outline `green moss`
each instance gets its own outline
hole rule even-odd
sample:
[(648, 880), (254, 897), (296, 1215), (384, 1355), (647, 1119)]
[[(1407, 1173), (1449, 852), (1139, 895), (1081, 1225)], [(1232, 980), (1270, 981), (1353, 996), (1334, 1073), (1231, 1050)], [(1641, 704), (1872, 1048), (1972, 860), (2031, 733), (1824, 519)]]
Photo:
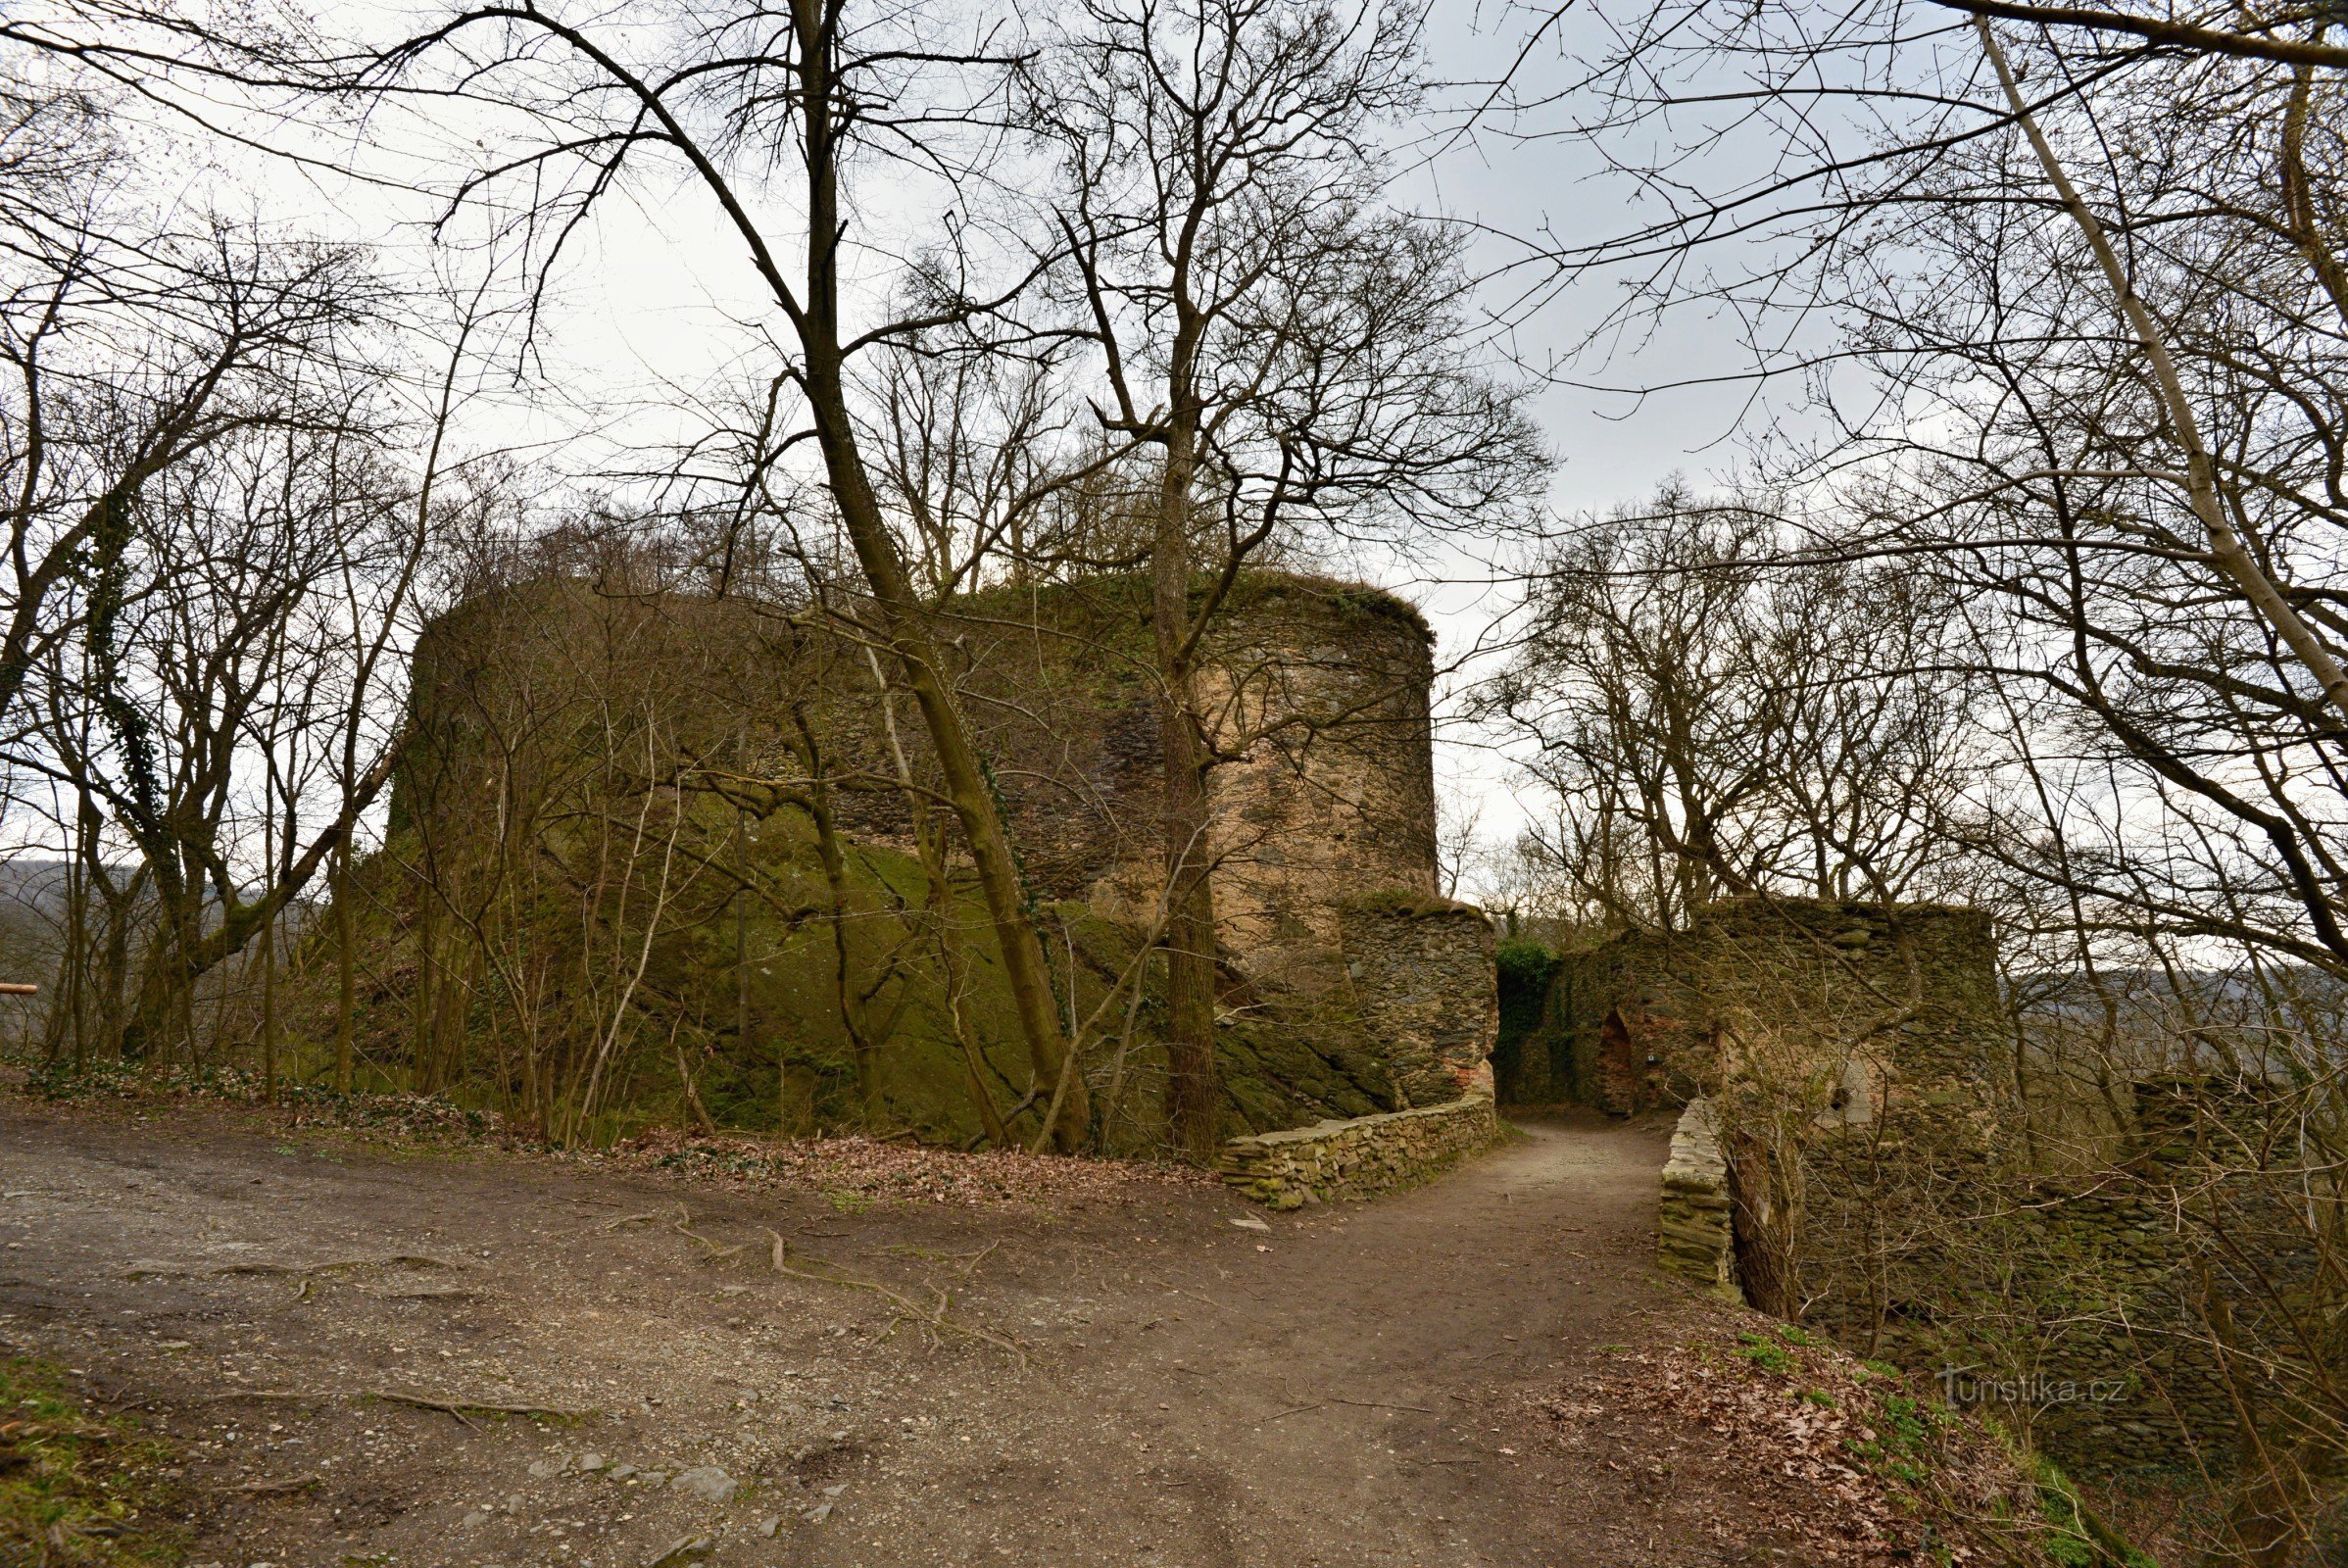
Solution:
[(1781, 1376), (1790, 1374), (1794, 1368), (1793, 1358), (1782, 1346), (1768, 1336), (1744, 1330), (1738, 1334), (1739, 1345), (1734, 1352), (1765, 1372)]
[(1345, 907), (1365, 912), (1423, 918), (1465, 913), (1481, 917), (1481, 912), (1473, 906), (1433, 894), (1405, 888), (1386, 888), (1362, 894), (1345, 901)]
[(2037, 1488), (2039, 1508), (2046, 1526), (2045, 1546), (2050, 1559), (2066, 1568), (2159, 1568), (2155, 1560), (2115, 1533), (2085, 1504), (2077, 1488), (2051, 1458), (2036, 1453), (2030, 1466)]
[(58, 1369), (25, 1357), (0, 1359), (0, 1561), (68, 1565), (168, 1565), (183, 1562), (186, 1544), (162, 1479), (171, 1455), (126, 1418), (94, 1416), (73, 1396)]

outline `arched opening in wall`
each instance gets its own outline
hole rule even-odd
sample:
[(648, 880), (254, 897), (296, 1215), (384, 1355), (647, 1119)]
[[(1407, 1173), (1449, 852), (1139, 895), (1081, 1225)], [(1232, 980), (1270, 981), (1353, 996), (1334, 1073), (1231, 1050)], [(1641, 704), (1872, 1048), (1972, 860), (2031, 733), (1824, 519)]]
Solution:
[(1639, 1109), (1640, 1058), (1628, 1026), (1618, 1008), (1610, 1008), (1600, 1025), (1593, 1076), (1594, 1099), (1598, 1107), (1612, 1114), (1629, 1115)]

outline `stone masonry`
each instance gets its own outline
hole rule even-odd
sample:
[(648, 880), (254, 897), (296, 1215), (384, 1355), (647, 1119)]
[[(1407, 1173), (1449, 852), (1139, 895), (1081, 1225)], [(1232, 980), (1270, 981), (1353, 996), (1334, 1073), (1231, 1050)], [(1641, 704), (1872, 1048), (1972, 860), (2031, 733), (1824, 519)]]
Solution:
[(1356, 899), (1341, 909), (1342, 947), (1349, 985), (1365, 1033), (1381, 1043), (1400, 1108), (1445, 1103), (1471, 1096), (1492, 1096), (1491, 1056), (1499, 1021), (1492, 925), (1479, 909), (1412, 891), (1394, 890)]
[(1734, 1278), (1734, 1249), (1728, 1168), (1709, 1102), (1699, 1097), (1685, 1108), (1676, 1127), (1663, 1176), (1659, 1214), (1659, 1263), (1667, 1270), (1692, 1280), (1728, 1299), (1742, 1300)]
[(1219, 1167), (1226, 1181), (1245, 1195), (1277, 1209), (1293, 1209), (1308, 1202), (1370, 1198), (1408, 1187), (1490, 1146), (1499, 1134), (1495, 1108), (1489, 1096), (1477, 1095), (1447, 1103), (1231, 1140), (1225, 1145)]

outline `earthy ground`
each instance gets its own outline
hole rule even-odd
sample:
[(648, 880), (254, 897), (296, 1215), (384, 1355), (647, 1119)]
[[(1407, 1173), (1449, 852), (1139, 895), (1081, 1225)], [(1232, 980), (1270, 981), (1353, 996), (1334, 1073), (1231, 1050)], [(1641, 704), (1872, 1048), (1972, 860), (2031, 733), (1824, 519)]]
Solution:
[[(1602, 1402), (1561, 1438), (1551, 1392), (1625, 1347), (1666, 1343), (1699, 1310), (1652, 1270), (1652, 1206), (1666, 1130), (1559, 1117), (1421, 1190), (1383, 1201), (1265, 1217), (1213, 1187), (1116, 1180), (1083, 1200), (964, 1207), (736, 1192), (480, 1152), (405, 1153), (215, 1111), (45, 1106), (13, 1100), (0, 1104), (0, 1345), (62, 1359), (110, 1404), (142, 1406), (185, 1454), (200, 1562), (465, 1564), (1682, 1564), (1747, 1559), (1658, 1499), (1668, 1474), (1609, 1441)], [(491, 1403), (585, 1412), (562, 1419), (481, 1413)], [(453, 1414), (382, 1395), (465, 1405)], [(774, 1271), (774, 1234), (797, 1276)]]

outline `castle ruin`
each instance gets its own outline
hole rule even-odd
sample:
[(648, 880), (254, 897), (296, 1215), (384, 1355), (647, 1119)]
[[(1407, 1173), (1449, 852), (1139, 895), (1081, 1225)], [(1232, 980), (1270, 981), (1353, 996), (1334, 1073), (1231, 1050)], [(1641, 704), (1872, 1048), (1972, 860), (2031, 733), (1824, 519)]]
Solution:
[[(938, 960), (918, 951), (926, 887), (917, 803), (928, 772), (926, 734), (854, 626), (856, 607), (774, 606), (739, 599), (618, 593), (563, 578), (527, 583), (469, 600), (430, 629), (416, 659), (417, 740), (396, 785), (394, 831), (455, 895), (408, 916), (417, 948), (417, 1051), (428, 1055), (503, 988), (500, 951), (555, 954), (538, 1016), (560, 1013), (596, 935), (568, 911), (584, 898), (661, 906), (640, 988), (709, 1057), (704, 1099), (746, 1102), (779, 1070), (786, 1126), (906, 1126), (947, 1142), (972, 1138), (971, 1078), (1007, 1105), (1032, 1097), (978, 921), (956, 914), (958, 945)], [(1221, 1004), (1217, 1037), (1232, 1135), (1260, 1134), (1485, 1097), (1496, 1011), (1489, 923), (1438, 896), (1430, 726), (1431, 634), (1408, 605), (1375, 590), (1289, 574), (1252, 572), (1237, 585), (1206, 653), (1208, 730), (1222, 760), (1212, 778)], [(1082, 1021), (1131, 964), (1163, 884), (1162, 770), (1144, 582), (1114, 576), (1051, 587), (995, 589), (954, 602), (938, 634), (993, 778), (1072, 1018)], [(1117, 1123), (1098, 1130), (1109, 1148), (1146, 1148), (1162, 1070), (1148, 988), (1124, 1029), (1104, 1032), (1087, 1065)], [(661, 803), (615, 859), (614, 831), (649, 788)], [(958, 881), (942, 895), (952, 915), (971, 898)]]

